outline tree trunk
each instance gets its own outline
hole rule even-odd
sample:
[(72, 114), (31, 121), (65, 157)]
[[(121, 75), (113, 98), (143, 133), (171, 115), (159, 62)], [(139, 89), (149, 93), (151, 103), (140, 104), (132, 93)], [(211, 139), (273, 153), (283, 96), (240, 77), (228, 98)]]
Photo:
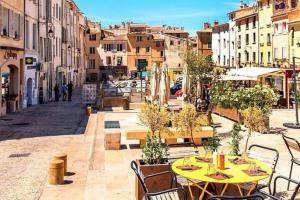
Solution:
[(248, 133), (246, 141), (245, 148), (244, 152), (247, 152), (249, 140), (251, 135), (251, 131), (252, 130), (248, 129)]

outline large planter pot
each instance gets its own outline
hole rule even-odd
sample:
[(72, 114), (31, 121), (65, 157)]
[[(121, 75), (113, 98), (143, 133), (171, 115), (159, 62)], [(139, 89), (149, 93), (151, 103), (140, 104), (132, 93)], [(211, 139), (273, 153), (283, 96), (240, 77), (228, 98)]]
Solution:
[(219, 106), (215, 106), (214, 105), (213, 112), (219, 115), (227, 118), (240, 123), (243, 123), (243, 119), (240, 113), (239, 113), (237, 109), (233, 108), (224, 108)]
[[(158, 192), (165, 189), (170, 189), (170, 187), (171, 179), (169, 175), (162, 175), (164, 176), (160, 176), (152, 178), (151, 178), (146, 182), (147, 188), (148, 188), (150, 192)], [(168, 171), (172, 170), (171, 169), (169, 164), (149, 165), (144, 164), (142, 160), (137, 160), (138, 165), (140, 173), (144, 176), (146, 176), (157, 173)], [(143, 190), (142, 186), (139, 182), (137, 176), (135, 179), (135, 192), (136, 200), (142, 200), (145, 194)]]

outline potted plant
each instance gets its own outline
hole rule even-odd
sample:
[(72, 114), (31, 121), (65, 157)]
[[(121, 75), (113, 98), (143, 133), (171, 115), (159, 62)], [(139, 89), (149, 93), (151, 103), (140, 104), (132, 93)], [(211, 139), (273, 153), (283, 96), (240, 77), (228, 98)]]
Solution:
[[(139, 115), (139, 119), (142, 125), (143, 125), (149, 129), (146, 138), (146, 142), (142, 149), (142, 159), (137, 161), (139, 168), (140, 172), (145, 176), (157, 173), (166, 171), (170, 171), (170, 166), (167, 162), (166, 158), (168, 150), (166, 144), (163, 143), (160, 136), (161, 131), (165, 130), (166, 126), (169, 122), (169, 115), (165, 108), (152, 104), (144, 104), (141, 108)], [(147, 181), (147, 187), (151, 192), (155, 192), (160, 191), (163, 189), (167, 189), (170, 185), (169, 176), (158, 176)], [(143, 197), (145, 195), (141, 185), (136, 178), (135, 185), (136, 185), (135, 190), (136, 199), (141, 200)]]
[(233, 127), (230, 133), (231, 137), (231, 141), (229, 143), (231, 147), (231, 154), (235, 156), (238, 156), (240, 151), (240, 142), (242, 138), (240, 134), (241, 130), (241, 126), (237, 123), (236, 122), (233, 126)]
[(263, 126), (264, 122), (263, 123), (264, 114), (262, 110), (258, 107), (256, 106), (252, 106), (254, 107), (250, 107), (242, 111), (242, 116), (243, 114), (245, 124), (248, 129), (248, 133), (246, 139), (245, 147), (244, 152), (246, 152), (248, 148), (248, 146), (249, 140), (252, 134), (257, 128), (261, 128)]
[(208, 138), (203, 142), (204, 149), (207, 150), (211, 151), (213, 152), (218, 151), (219, 147), (221, 146), (220, 139), (219, 137), (215, 136), (214, 137)]
[(191, 139), (194, 144), (200, 143), (202, 141), (195, 141), (193, 136), (194, 132), (199, 131), (201, 130), (201, 126), (207, 125), (208, 124), (207, 117), (205, 116), (199, 116), (194, 105), (190, 104), (186, 104), (180, 112), (178, 113), (173, 114), (172, 119), (172, 124), (175, 129), (175, 132), (179, 132), (180, 133), (184, 135), (182, 136), (187, 136), (189, 135)]

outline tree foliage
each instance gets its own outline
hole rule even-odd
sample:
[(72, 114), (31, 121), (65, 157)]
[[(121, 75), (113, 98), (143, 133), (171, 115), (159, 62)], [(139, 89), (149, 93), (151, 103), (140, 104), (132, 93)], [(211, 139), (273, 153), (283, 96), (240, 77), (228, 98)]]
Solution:
[(164, 145), (162, 142), (158, 137), (154, 136), (150, 137), (150, 134), (148, 133), (146, 138), (146, 142), (142, 149), (142, 158), (145, 163), (146, 164), (150, 165), (161, 164), (165, 163), (167, 155), (168, 149), (165, 143)]
[(233, 126), (233, 127), (230, 133), (231, 137), (231, 141), (229, 143), (231, 147), (231, 154), (235, 156), (239, 155), (240, 147), (240, 142), (242, 138), (240, 134), (241, 130), (242, 130), (240, 125), (237, 123), (236, 122)]

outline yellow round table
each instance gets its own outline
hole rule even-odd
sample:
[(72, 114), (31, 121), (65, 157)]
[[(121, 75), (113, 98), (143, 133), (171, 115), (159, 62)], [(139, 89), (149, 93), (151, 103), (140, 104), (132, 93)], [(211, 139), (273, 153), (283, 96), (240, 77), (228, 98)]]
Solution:
[[(247, 161), (251, 162), (255, 162), (257, 167), (258, 167), (262, 170), (266, 171), (268, 175), (262, 176), (250, 176), (246, 174), (243, 170), (247, 170), (249, 168), (249, 164), (241, 164), (237, 165), (230, 162), (229, 159), (233, 159), (238, 156), (233, 156), (225, 155), (225, 170), (220, 170), (216, 168), (217, 171), (233, 177), (227, 179), (221, 180), (217, 180), (213, 178), (208, 177), (207, 174), (209, 163), (201, 162), (196, 160), (195, 156), (189, 158), (189, 164), (192, 165), (198, 166), (202, 169), (194, 170), (184, 170), (176, 168), (184, 165), (186, 160), (182, 159), (176, 160), (172, 165), (172, 170), (177, 174), (187, 179), (188, 184), (191, 195), (192, 195), (191, 188), (192, 184), (202, 190), (202, 193), (199, 199), (203, 199), (205, 193), (210, 195), (214, 195), (211, 192), (207, 191), (207, 188), (210, 183), (217, 183), (224, 184), (221, 194), (222, 196), (225, 193), (229, 184), (236, 185), (239, 191), (241, 196), (243, 195), (242, 188), (241, 190), (240, 184), (247, 183), (253, 183), (251, 188), (248, 193), (248, 195), (256, 188), (257, 182), (261, 180), (266, 179), (270, 176), (272, 172), (272, 168), (265, 163), (256, 159), (252, 159), (248, 158)], [(196, 183), (200, 181), (201, 183), (205, 182), (204, 187)]]

